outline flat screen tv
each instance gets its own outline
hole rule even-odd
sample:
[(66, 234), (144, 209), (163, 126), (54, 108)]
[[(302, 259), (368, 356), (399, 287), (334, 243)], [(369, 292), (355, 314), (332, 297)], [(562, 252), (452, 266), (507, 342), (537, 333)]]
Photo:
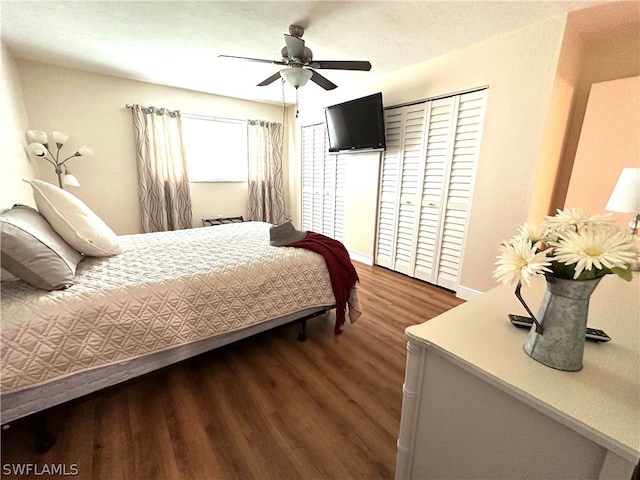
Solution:
[(366, 150), (384, 150), (386, 146), (385, 139), (383, 106), (381, 92), (331, 106), (325, 108), (325, 116), (328, 133), (330, 152)]

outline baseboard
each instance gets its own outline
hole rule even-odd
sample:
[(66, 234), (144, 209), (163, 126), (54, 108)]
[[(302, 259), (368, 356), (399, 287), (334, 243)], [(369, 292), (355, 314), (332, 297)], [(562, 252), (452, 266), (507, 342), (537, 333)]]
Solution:
[(367, 265), (372, 266), (374, 265), (372, 256), (349, 250), (348, 252), (351, 259)]
[(457, 297), (464, 300), (473, 300), (471, 299), (476, 298), (481, 295), (482, 295), (483, 292), (482, 292), (475, 290), (459, 285), (456, 291), (456, 297)]

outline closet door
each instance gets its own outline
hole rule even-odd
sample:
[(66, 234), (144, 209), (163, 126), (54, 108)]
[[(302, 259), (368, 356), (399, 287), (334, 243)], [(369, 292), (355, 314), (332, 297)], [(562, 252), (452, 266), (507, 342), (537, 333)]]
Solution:
[(412, 105), (385, 110), (385, 134), (387, 147), (383, 157), (381, 177), (376, 263), (400, 272), (411, 275), (414, 267), (414, 255), (419, 197), (418, 193), (422, 186), (421, 175), (424, 152), (425, 103)]
[(446, 288), (457, 289), (468, 217), (479, 150), (485, 109), (486, 89), (461, 95), (435, 100), (430, 103), (424, 176), (416, 253), (416, 265), (414, 276)]
[(453, 134), (453, 140), (451, 164), (446, 189), (443, 213), (442, 232), (439, 245), (439, 260), (435, 283), (446, 288), (457, 289), (459, 281), (459, 273), (462, 259), (477, 164), (480, 146), (486, 106), (486, 99), (487, 89), (459, 95), (455, 115), (455, 130)]
[(428, 102), (428, 121), (426, 134), (427, 144), (423, 182), (423, 188), (421, 194), (419, 223), (416, 247), (416, 258), (413, 276), (436, 284), (436, 277), (435, 273), (438, 263), (438, 255), (439, 237), (442, 230), (443, 220), (441, 216), (445, 199), (445, 190), (450, 162), (452, 144), (451, 140), (454, 123), (455, 96)]
[(385, 110), (385, 127), (386, 149), (383, 156), (380, 179), (376, 252), (375, 264), (394, 270), (394, 265), (397, 225), (398, 211), (398, 181), (401, 164), (403, 123), (404, 113), (401, 108)]
[(328, 143), (324, 123), (302, 127), (302, 146), (301, 150), (302, 164), (301, 192), (302, 202), (302, 229), (319, 233), (342, 241), (344, 237), (344, 197), (345, 175), (346, 171), (344, 161), (339, 155), (328, 153)]
[(324, 157), (323, 171), (322, 188), (323, 195), (322, 202), (322, 226), (321, 230), (315, 230), (318, 232), (333, 238), (334, 236), (335, 214), (336, 171), (336, 154), (331, 154)]
[(381, 174), (376, 254), (375, 264), (451, 289), (457, 288), (483, 123), (486, 98), (486, 89), (422, 102), (418, 104), (388, 109), (385, 113), (387, 149), (384, 154)]
[(312, 230), (313, 208), (313, 188), (314, 184), (313, 179), (314, 141), (314, 126), (302, 127), (301, 144), (301, 196), (302, 230)]
[(335, 155), (336, 160), (335, 203), (334, 228), (334, 233), (333, 238), (342, 242), (344, 241), (344, 225), (345, 203), (346, 173), (346, 155)]
[(325, 141), (325, 131), (323, 123), (302, 127), (301, 163), (302, 171), (301, 185), (302, 207), (302, 229), (306, 231), (314, 231), (322, 234), (324, 224), (323, 220), (325, 204), (324, 196), (324, 167), (326, 146)]
[(315, 126), (312, 166), (312, 213), (310, 230), (318, 233), (322, 233), (324, 224), (324, 170), (325, 148), (325, 138), (324, 129), (318, 128), (322, 126)]

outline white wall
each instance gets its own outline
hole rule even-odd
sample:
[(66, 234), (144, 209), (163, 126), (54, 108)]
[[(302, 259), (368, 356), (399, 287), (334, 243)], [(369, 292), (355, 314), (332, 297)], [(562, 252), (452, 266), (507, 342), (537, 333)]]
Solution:
[[(491, 276), (499, 244), (514, 235), (518, 226), (526, 220), (535, 170), (565, 23), (565, 15), (547, 20), (398, 71), (376, 83), (363, 83), (358, 91), (336, 91), (315, 101), (302, 103), (300, 125), (322, 121), (322, 107), (382, 90), (385, 107), (482, 86), (489, 86), (488, 103), (467, 239), (460, 279), (462, 290), (469, 292), (485, 291), (497, 285)], [(376, 216), (377, 177), (378, 161), (369, 158), (358, 163), (362, 170), (348, 172), (347, 189), (361, 192), (360, 201), (347, 203), (345, 215), (351, 220), (345, 226), (345, 244), (348, 249), (368, 249), (359, 253), (373, 256), (373, 243), (364, 238), (371, 230), (371, 219)], [(299, 176), (290, 193), (293, 205), (299, 205)], [(290, 161), (299, 162), (299, 149), (297, 145)]]
[(7, 208), (17, 203), (35, 206), (30, 185), (19, 180), (37, 178), (38, 172), (36, 163), (26, 151), (27, 143), (25, 132), (28, 128), (28, 116), (24, 105), (22, 91), (19, 81), (17, 67), (15, 62), (2, 43), (1, 48), (0, 67), (2, 71), (0, 78), (0, 103), (3, 107), (0, 147), (0, 208)]
[(372, 205), (377, 205), (379, 172), (381, 164), (381, 152), (363, 152), (339, 154), (346, 156), (346, 171), (347, 187), (345, 193), (344, 243), (353, 258), (367, 264), (373, 264), (374, 260), (373, 254), (376, 237), (377, 213), (377, 208), (371, 208)]
[[(136, 103), (181, 110), (181, 112), (235, 118), (254, 118), (282, 122), (282, 106), (263, 104), (102, 75), (19, 60), (17, 64), (30, 128), (48, 131), (59, 130), (71, 135), (67, 146), (63, 147), (62, 153), (70, 155), (81, 144), (92, 145), (96, 156), (89, 158), (75, 158), (66, 163), (80, 182), (82, 187), (69, 189), (92, 209), (118, 234), (140, 233), (140, 215), (137, 188), (137, 173), (133, 125), (130, 111), (124, 105)], [(247, 215), (247, 186), (243, 183), (217, 183), (213, 184), (192, 184), (194, 215), (193, 226), (201, 226), (201, 218), (222, 215)], [(56, 179), (53, 169), (42, 163), (40, 170), (41, 179), (55, 183)], [(284, 177), (289, 178), (285, 165)], [(287, 154), (285, 137), (285, 159)]]

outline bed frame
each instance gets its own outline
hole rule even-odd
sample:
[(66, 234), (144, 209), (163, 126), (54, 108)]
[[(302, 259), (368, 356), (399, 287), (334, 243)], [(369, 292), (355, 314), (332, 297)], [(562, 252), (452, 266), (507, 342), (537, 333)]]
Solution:
[(2, 396), (1, 419), (3, 427), (13, 421), (69, 401), (140, 376), (217, 348), (277, 327), (297, 323), (301, 323), (301, 329), (297, 339), (303, 343), (306, 339), (306, 320), (326, 314), (333, 306), (324, 307), (310, 308), (238, 330), (219, 335), (167, 350), (155, 353), (123, 363), (93, 369), (45, 384)]
[(29, 416), (33, 417), (32, 428), (34, 436), (33, 445), (34, 451), (39, 454), (47, 452), (56, 442), (56, 435), (48, 429), (40, 416), (45, 410), (136, 378), (143, 375), (215, 349), (278, 327), (298, 323), (302, 326), (297, 338), (301, 343), (307, 339), (306, 328), (307, 320), (324, 315), (336, 306), (328, 306), (307, 309), (264, 322), (239, 330), (219, 335), (122, 363), (99, 368), (41, 385), (2, 396), (2, 429), (10, 428), (10, 422)]

